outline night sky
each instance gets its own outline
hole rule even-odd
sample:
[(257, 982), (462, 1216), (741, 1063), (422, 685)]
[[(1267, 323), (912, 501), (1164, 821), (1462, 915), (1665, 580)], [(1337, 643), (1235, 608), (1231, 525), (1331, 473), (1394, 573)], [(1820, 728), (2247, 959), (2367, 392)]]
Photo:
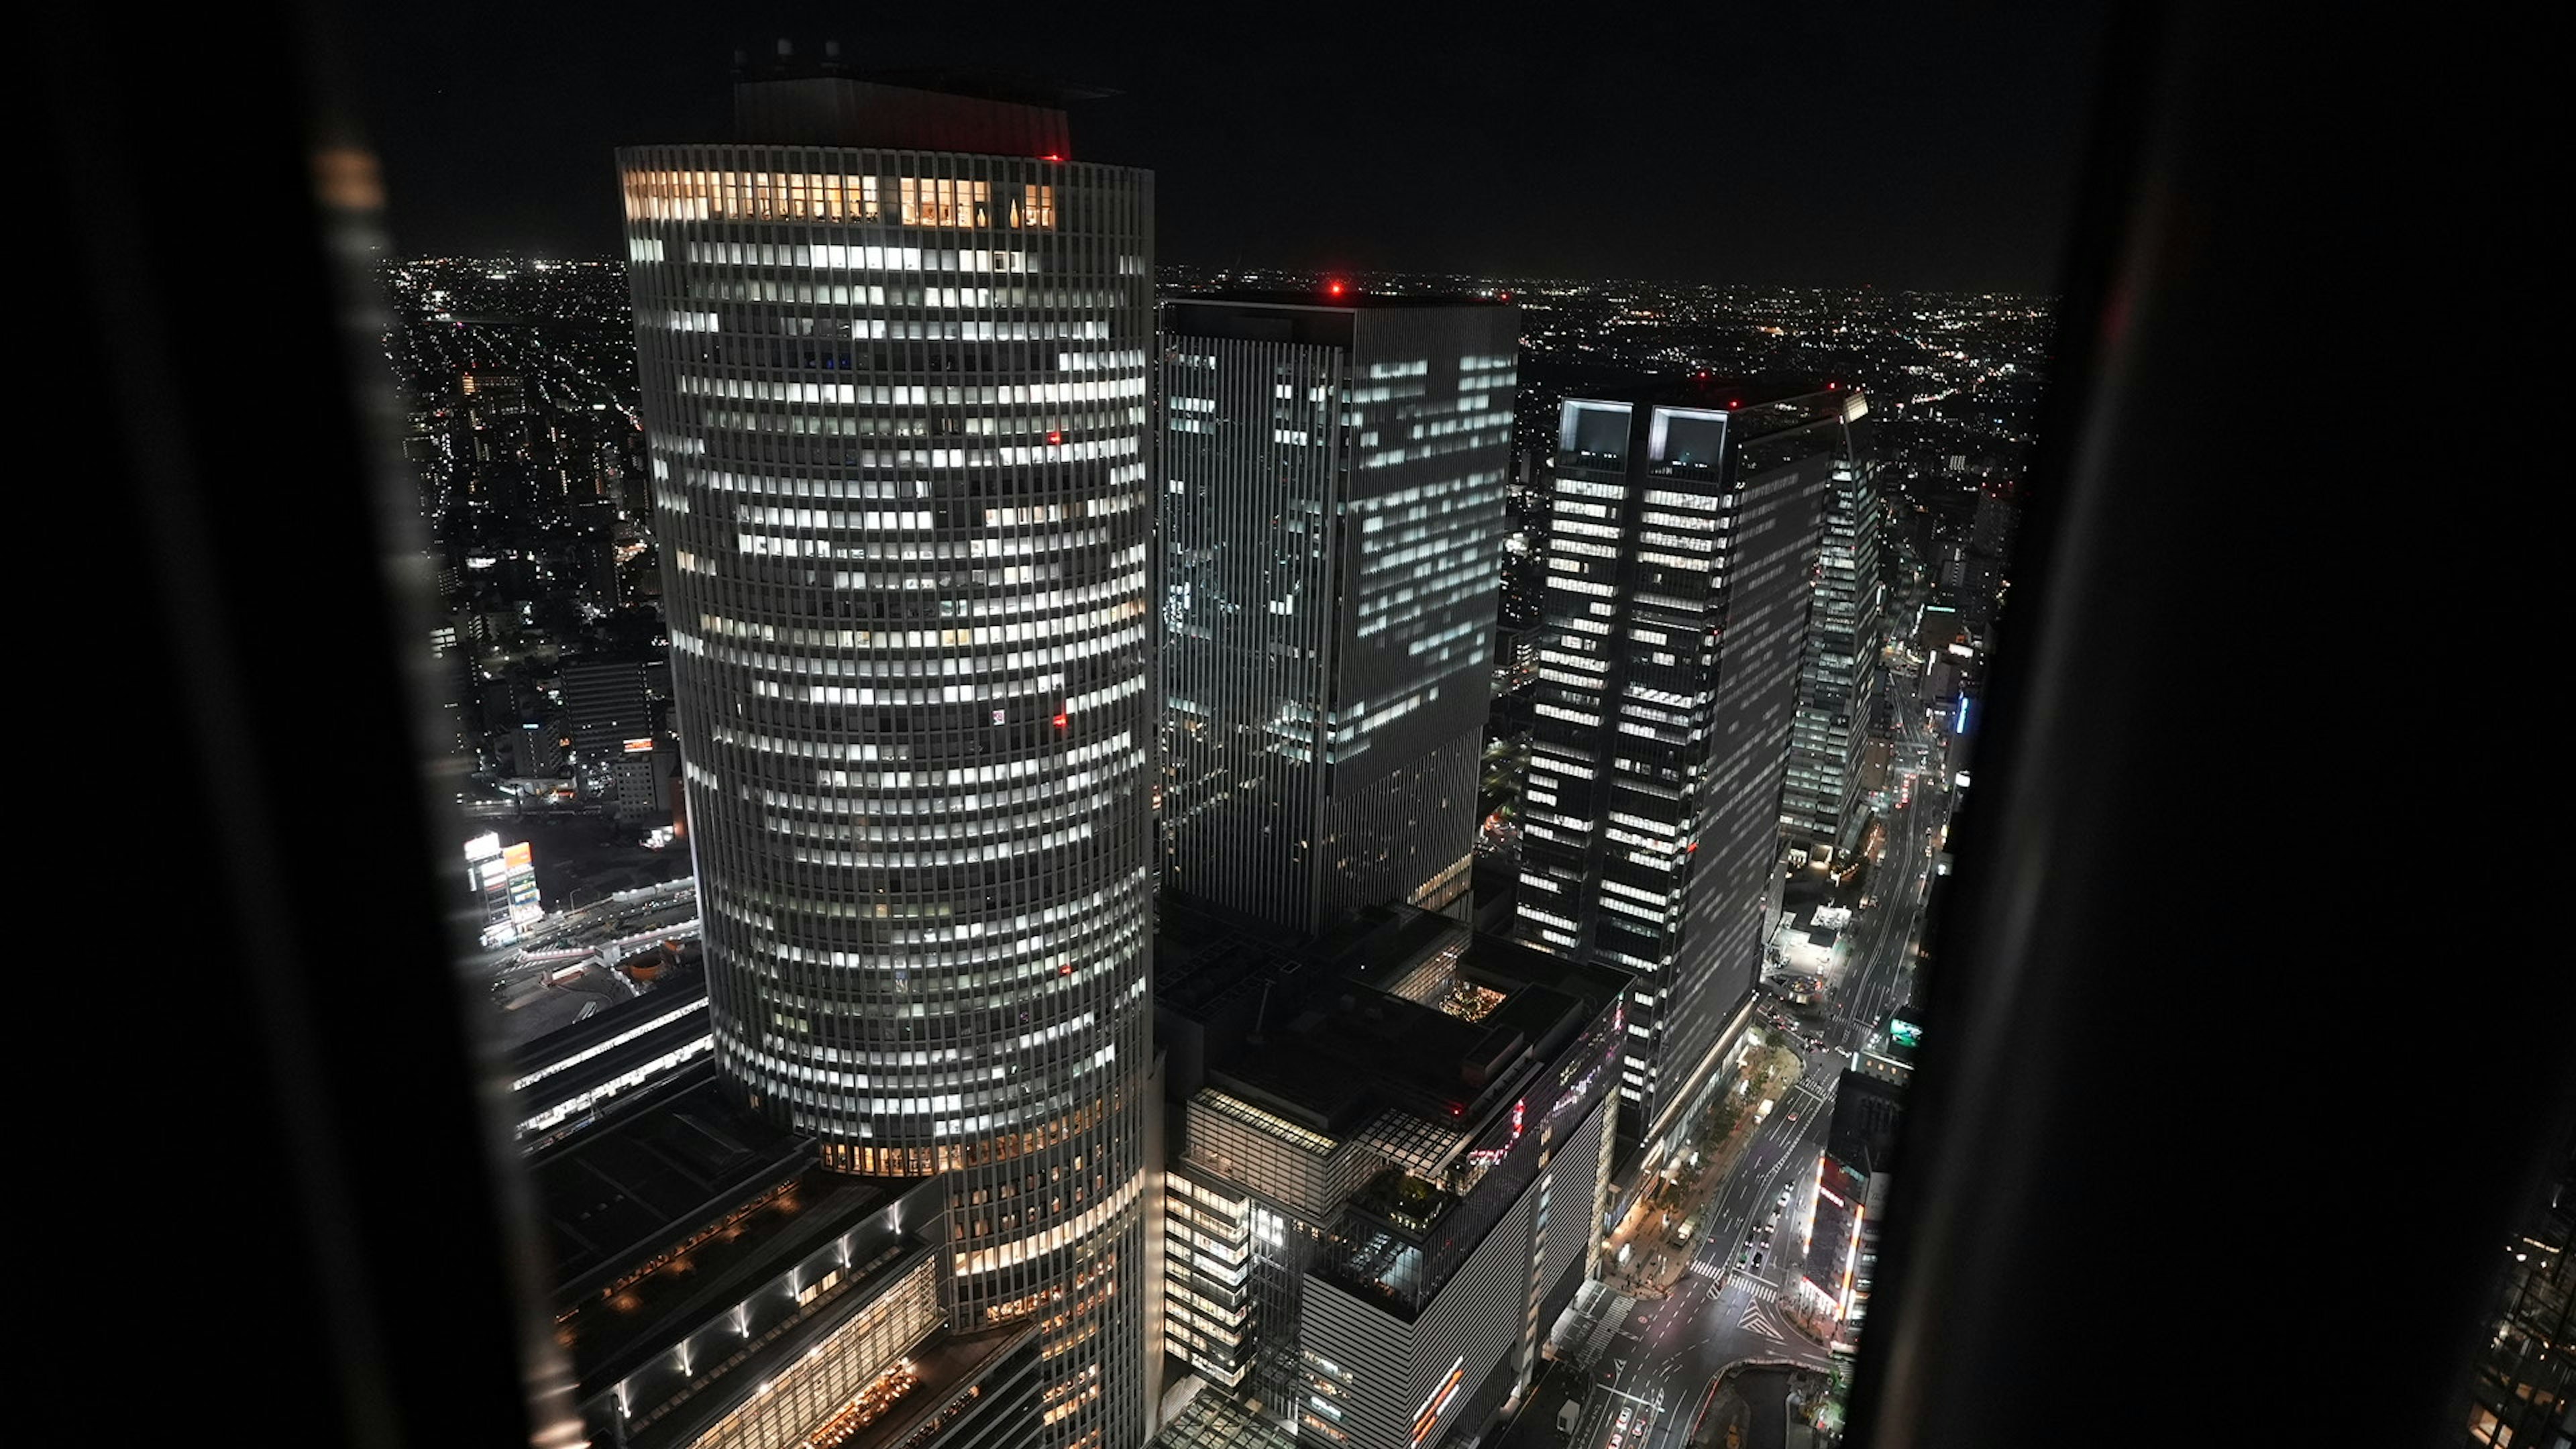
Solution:
[(611, 149), (624, 143), (729, 140), (731, 55), (788, 35), (809, 55), (828, 37), (868, 66), (985, 65), (1121, 91), (1072, 108), (1077, 159), (1143, 165), (1158, 172), (1159, 258), (1165, 262), (1752, 283), (2021, 290), (2050, 289), (2089, 112), (2102, 14), (2090, 5), (1679, 5), (1632, 12), (1610, 5), (1027, 7), (945, 0), (839, 5), (461, 0), (432, 7), (372, 5), (349, 16), (388, 180), (394, 240), (403, 254), (615, 255), (619, 247)]

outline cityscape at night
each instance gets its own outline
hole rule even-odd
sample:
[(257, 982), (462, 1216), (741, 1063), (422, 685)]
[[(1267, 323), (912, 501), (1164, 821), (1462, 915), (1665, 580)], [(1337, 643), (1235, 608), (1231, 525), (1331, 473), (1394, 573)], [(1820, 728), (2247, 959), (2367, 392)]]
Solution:
[[(2157, 107), (2256, 105), (2257, 87), (2148, 88), (2153, 46), (2161, 10), (1832, 20), (1804, 13), (1614, 37), (1607, 17), (1234, 40), (1190, 23), (705, 13), (653, 4), (647, 15), (456, 24), (489, 58), (419, 65), (418, 17), (350, 17), (305, 144), (327, 282), (275, 312), (340, 346), (290, 413), (277, 365), (215, 369), (289, 508), (160, 511), (167, 607), (148, 629), (192, 721), (249, 743), (204, 777), (219, 890), (280, 979), (223, 1006), (275, 1119), (239, 1162), (354, 1208), (261, 1210), (315, 1253), (339, 1442), (584, 1449), (1855, 1449), (1989, 1443), (2256, 1443), (2185, 1385), (2262, 1364), (2274, 1407), (2333, 1416), (2339, 1442), (2576, 1449), (2576, 1092), (2561, 960), (2469, 988), (2325, 944), (2320, 922), (2415, 897), (2351, 861), (2408, 850), (2409, 827), (2339, 831), (2329, 811), (2412, 789), (2399, 746), (2260, 809), (2191, 804), (2425, 702), (2412, 653), (2380, 636), (2381, 557), (2314, 543), (2353, 583), (2325, 633), (2243, 565), (2239, 519), (2371, 511), (2311, 487), (2261, 491), (2355, 403), (2229, 352), (2278, 268), (2186, 326), (2155, 309), (2224, 272), (2235, 165), (2216, 123), (2141, 139)], [(2386, 1421), (2292, 1372), (2344, 1331), (2422, 1377)], [(2129, 1347), (2103, 1303), (2205, 1293), (2207, 1340)], [(2334, 997), (2423, 998), (2420, 1041), (2329, 1030)], [(2361, 1153), (2262, 1094), (2296, 1081), (2369, 1109)], [(2416, 1227), (2394, 1252), (2346, 1240), (2343, 1214), (2374, 1194)], [(253, 558), (218, 543), (263, 510), (308, 543)], [(2455, 1146), (2483, 1166), (2436, 1181), (2393, 1155)], [(2268, 1281), (2222, 1271), (2209, 1236), (2278, 1265)], [(2213, 730), (2266, 741), (2257, 756), (2194, 750)], [(2342, 1291), (2384, 1308), (2319, 1326)], [(163, 422), (109, 436), (152, 457)]]

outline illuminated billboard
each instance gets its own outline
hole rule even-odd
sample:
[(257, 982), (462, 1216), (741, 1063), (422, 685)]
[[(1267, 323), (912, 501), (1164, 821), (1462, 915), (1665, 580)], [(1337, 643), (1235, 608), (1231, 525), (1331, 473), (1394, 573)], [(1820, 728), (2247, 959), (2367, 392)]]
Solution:
[(1920, 1024), (1893, 1015), (1888, 1020), (1887, 1030), (1890, 1041), (1895, 1045), (1911, 1048), (1920, 1046)]
[(520, 927), (543, 917), (543, 909), (534, 866), (532, 845), (525, 841), (503, 845), (496, 834), (486, 834), (469, 841), (465, 847), (470, 884), (482, 894), (486, 924), (481, 941), (487, 948), (516, 942)]
[(506, 868), (506, 901), (508, 918), (514, 923), (525, 925), (542, 917), (543, 913), (533, 862), (533, 852), (530, 843), (518, 842), (504, 848), (501, 862)]
[(649, 738), (623, 740), (623, 750), (625, 754), (650, 753), (654, 747), (654, 740)]

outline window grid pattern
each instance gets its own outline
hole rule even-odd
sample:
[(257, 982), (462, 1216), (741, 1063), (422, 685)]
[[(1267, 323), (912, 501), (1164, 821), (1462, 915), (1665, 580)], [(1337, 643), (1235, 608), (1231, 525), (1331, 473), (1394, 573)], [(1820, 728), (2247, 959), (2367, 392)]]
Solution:
[(687, 146), (622, 151), (640, 367), (717, 1061), (757, 1106), (791, 1129), (820, 1136), (832, 1166), (861, 1173), (951, 1174), (955, 1317), (971, 1326), (1025, 1313), (1040, 1323), (1043, 1373), (1081, 1402), (1041, 1431), (1044, 1445), (1141, 1439), (1143, 1324), (1136, 1292), (1117, 1293), (1116, 1265), (1141, 1263), (1150, 845), (1146, 370), (1151, 334), (1151, 176), (1132, 170), (1013, 157), (819, 147)]
[(1313, 1220), (1329, 1216), (1384, 1162), (1355, 1142), (1332, 1139), (1210, 1087), (1193, 1094), (1184, 1115), (1188, 1157), (1218, 1174)]
[(1592, 1093), (1566, 1133), (1545, 1142), (1538, 1165), (1455, 1271), (1411, 1315), (1362, 1295), (1318, 1271), (1307, 1275), (1301, 1328), (1300, 1440), (1334, 1449), (1433, 1449), (1463, 1425), (1477, 1425), (1507, 1395), (1528, 1381), (1543, 1330), (1536, 1310), (1548, 1291), (1578, 1269), (1595, 1234), (1590, 1222), (1573, 1215), (1606, 1193), (1606, 1157), (1600, 1148), (1615, 1114), (1605, 1093)]
[(1836, 461), (1823, 533), (1783, 795), (1782, 824), (1791, 838), (1816, 846), (1851, 848), (1857, 833), (1864, 752), (1880, 686), (1879, 660), (1884, 589), (1879, 577), (1878, 542), (1880, 515), (1875, 466), (1862, 456)]
[[(1630, 1137), (1642, 1137), (1675, 1119), (1708, 1073), (1727, 1013), (1757, 980), (1764, 927), (1777, 908), (1779, 821), (1808, 610), (1833, 466), (1853, 459), (1844, 399), (1820, 394), (1745, 412), (1568, 399), (1551, 484), (1541, 678), (1536, 690), (1518, 929), (1533, 945), (1634, 972), (1620, 1090)], [(1606, 557), (1562, 545), (1596, 538), (1613, 546)]]
[(1322, 934), (1360, 910), (1392, 900), (1442, 910), (1466, 894), (1473, 862), (1479, 761), (1491, 690), (1519, 314), (1507, 307), (1328, 307), (1285, 304), (1174, 302), (1163, 352), (1161, 639), (1165, 686), (1164, 873), (1173, 889), (1299, 932)]
[(764, 1383), (752, 1397), (692, 1441), (689, 1449), (802, 1449), (809, 1431), (865, 1399), (872, 1403), (897, 1397), (905, 1390), (906, 1354), (941, 1325), (934, 1263), (927, 1259), (824, 1338), (814, 1349)]

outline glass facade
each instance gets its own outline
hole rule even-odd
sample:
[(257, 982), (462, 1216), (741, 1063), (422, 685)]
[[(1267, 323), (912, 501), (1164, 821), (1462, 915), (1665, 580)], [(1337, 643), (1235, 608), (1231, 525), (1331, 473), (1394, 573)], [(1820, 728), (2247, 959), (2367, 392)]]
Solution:
[(1821, 529), (1836, 468), (1854, 459), (1848, 423), (1866, 411), (1855, 394), (1823, 391), (1748, 405), (1723, 393), (1674, 401), (1568, 398), (1550, 485), (1545, 604), (1517, 913), (1520, 934), (1548, 950), (1633, 972), (1620, 1089), (1627, 1137), (1653, 1136), (1709, 1081), (1727, 1018), (1752, 989), (1777, 891), (1781, 794)]
[(1143, 1437), (1142, 1305), (1117, 1280), (1142, 1265), (1143, 1079), (1150, 1055), (1146, 943), (1150, 902), (1147, 637), (1151, 177), (1139, 171), (1026, 157), (811, 146), (708, 145), (622, 151), (638, 352), (717, 1059), (754, 1105), (784, 1126), (822, 1138), (828, 1162), (846, 1172), (948, 1176), (958, 1328), (1035, 1321), (1046, 1373), (1045, 1444), (1129, 1446)]
[(1789, 839), (1842, 854), (1855, 849), (1862, 815), (1862, 760), (1878, 698), (1884, 597), (1878, 562), (1880, 511), (1874, 465), (1856, 425), (1853, 458), (1836, 461), (1822, 538), (1782, 803), (1782, 826)]
[(1177, 299), (1166, 306), (1163, 370), (1161, 657), (1165, 701), (1164, 878), (1172, 889), (1300, 933), (1321, 934), (1359, 910), (1393, 900), (1438, 910), (1465, 897), (1473, 860), (1479, 751), (1490, 698), (1518, 332), (1516, 308), (1457, 304), (1335, 306)]
[(2576, 1149), (2569, 1150), (2538, 1208), (2526, 1217), (2504, 1248), (2491, 1336), (2474, 1352), (2461, 1444), (2496, 1449), (2567, 1449), (2576, 1442)]

